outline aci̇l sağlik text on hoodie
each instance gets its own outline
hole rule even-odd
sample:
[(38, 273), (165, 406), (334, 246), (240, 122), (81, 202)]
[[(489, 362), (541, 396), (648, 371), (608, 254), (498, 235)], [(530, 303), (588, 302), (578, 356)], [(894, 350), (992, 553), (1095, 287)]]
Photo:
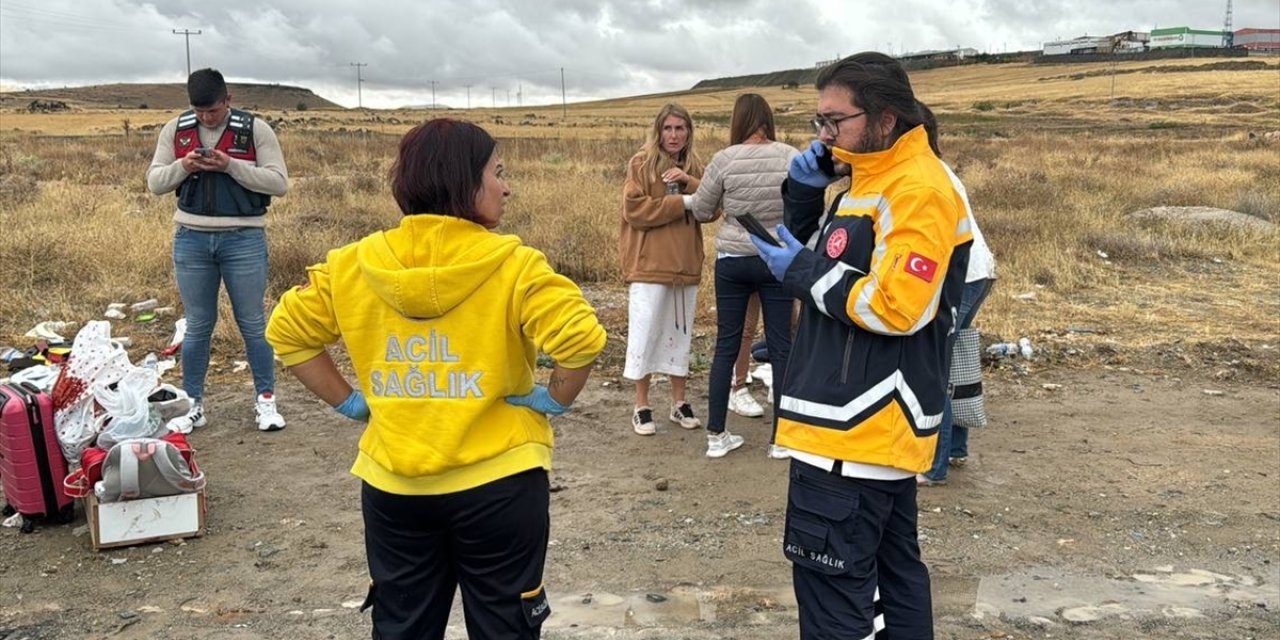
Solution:
[(267, 338), (286, 367), (317, 357), (327, 345), (343, 339), (373, 417), (361, 438), (352, 473), (380, 490), (405, 495), (435, 495), (465, 490), (533, 468), (550, 469), (553, 438), (547, 417), (533, 410), (506, 404), (504, 396), (526, 393), (532, 388), (538, 350), (566, 368), (590, 365), (604, 348), (607, 334), (575, 283), (553, 271), (542, 252), (523, 245), (517, 236), (497, 234), (466, 220), (441, 215), (409, 215), (396, 227), (329, 252), (326, 262), (308, 268), (309, 282), (285, 293), (269, 319)]

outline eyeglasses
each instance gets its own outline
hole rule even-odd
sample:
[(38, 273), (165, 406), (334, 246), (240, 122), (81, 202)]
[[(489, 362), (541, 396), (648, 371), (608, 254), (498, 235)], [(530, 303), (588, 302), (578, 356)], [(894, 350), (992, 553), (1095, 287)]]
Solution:
[(839, 135), (839, 126), (841, 122), (855, 118), (866, 114), (866, 110), (859, 113), (837, 117), (831, 117), (819, 115), (812, 120), (811, 123), (815, 133), (820, 135), (826, 133), (833, 137)]

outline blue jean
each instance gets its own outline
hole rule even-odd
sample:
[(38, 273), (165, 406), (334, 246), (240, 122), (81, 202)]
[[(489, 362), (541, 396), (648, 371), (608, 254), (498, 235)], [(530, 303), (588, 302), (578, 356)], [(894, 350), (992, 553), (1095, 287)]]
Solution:
[(195, 400), (201, 400), (210, 357), (211, 339), (218, 316), (218, 298), (220, 286), (225, 283), (235, 319), (244, 342), (257, 394), (271, 392), (274, 386), (274, 353), (265, 337), (266, 318), (264, 304), (268, 267), (268, 251), (265, 230), (261, 228), (245, 228), (216, 232), (205, 232), (178, 226), (173, 242), (173, 257), (176, 279), (186, 315), (187, 325), (181, 351), (184, 391)]
[[(780, 283), (772, 276), (763, 260), (757, 256), (719, 258), (715, 262), (715, 291), (717, 310), (717, 335), (709, 385), (708, 432), (721, 433), (725, 430), (728, 402), (734, 365), (740, 350), (748, 303), (752, 294), (759, 294), (764, 324), (767, 348), (773, 373), (774, 407), (777, 404), (791, 346), (791, 325), (793, 298), (785, 293)], [(775, 441), (776, 415), (770, 441)]]
[[(937, 482), (945, 479), (947, 474), (949, 458), (968, 457), (968, 446), (969, 428), (954, 425), (953, 411), (949, 399), (944, 404), (943, 418), (939, 428), (939, 435), (932, 468), (924, 474), (929, 480)], [(957, 331), (971, 327), (978, 310), (989, 293), (994, 282), (992, 279), (980, 279), (966, 284), (963, 290), (961, 302), (957, 310)]]

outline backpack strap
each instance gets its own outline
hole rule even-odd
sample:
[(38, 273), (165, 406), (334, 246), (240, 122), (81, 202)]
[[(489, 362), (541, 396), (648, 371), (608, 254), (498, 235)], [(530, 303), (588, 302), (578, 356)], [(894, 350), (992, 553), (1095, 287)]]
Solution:
[(137, 498), (140, 494), (139, 479), (139, 464), (138, 455), (142, 447), (147, 447), (151, 453), (150, 457), (154, 457), (154, 444), (141, 441), (128, 441), (115, 446), (120, 447), (119, 464), (120, 499), (124, 500)]
[(152, 457), (156, 469), (169, 485), (186, 493), (197, 492), (204, 488), (206, 481), (204, 475), (191, 465), (185, 469), (179, 467), (177, 461), (181, 460), (186, 467), (186, 462), (178, 448), (171, 443), (160, 442), (161, 451)]

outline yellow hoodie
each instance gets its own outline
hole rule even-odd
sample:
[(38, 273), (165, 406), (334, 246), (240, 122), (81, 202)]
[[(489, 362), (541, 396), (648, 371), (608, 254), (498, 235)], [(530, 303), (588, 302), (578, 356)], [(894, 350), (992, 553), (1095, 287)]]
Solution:
[(403, 495), (434, 495), (462, 491), (532, 468), (550, 469), (553, 435), (546, 416), (535, 411), (507, 404), (503, 397), (531, 391), (537, 352), (541, 350), (562, 366), (576, 368), (590, 364), (603, 349), (607, 335), (576, 284), (554, 272), (541, 252), (523, 245), (516, 236), (496, 234), (468, 221), (445, 215), (406, 215), (398, 228), (377, 233), (328, 253), (327, 262), (308, 268), (309, 283), (285, 292), (271, 316), (265, 335), (286, 367), (314, 359), (329, 344), (343, 339), (372, 413), (351, 472), (380, 490)]

